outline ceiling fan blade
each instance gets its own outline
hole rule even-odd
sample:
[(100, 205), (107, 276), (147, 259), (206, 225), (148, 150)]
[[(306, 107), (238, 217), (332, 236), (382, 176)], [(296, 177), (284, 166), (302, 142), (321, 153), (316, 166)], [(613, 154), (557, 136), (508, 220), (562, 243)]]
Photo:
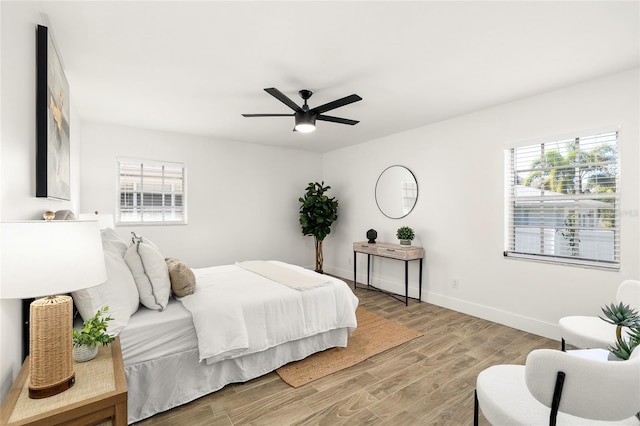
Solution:
[(337, 117), (324, 115), (318, 115), (317, 117), (316, 115), (316, 120), (332, 122), (343, 124), (354, 125), (358, 123), (359, 123), (359, 121)]
[(352, 95), (339, 99), (311, 109), (314, 112), (318, 114), (325, 112), (362, 100), (362, 98), (356, 94), (352, 94)]
[(285, 117), (283, 116), (290, 117), (296, 115), (294, 114), (242, 114), (242, 116), (247, 117)]
[(301, 107), (299, 106), (293, 101), (277, 89), (275, 88), (265, 88), (264, 90), (268, 93), (274, 97), (279, 100), (290, 108), (295, 111), (297, 111), (301, 109)]

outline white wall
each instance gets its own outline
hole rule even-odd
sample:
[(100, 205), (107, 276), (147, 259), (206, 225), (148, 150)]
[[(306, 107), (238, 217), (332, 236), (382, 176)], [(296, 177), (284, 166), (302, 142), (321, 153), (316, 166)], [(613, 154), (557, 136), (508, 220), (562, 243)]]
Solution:
[[(1, 137), (0, 154), (0, 221), (42, 219), (42, 213), (47, 210), (73, 209), (78, 205), (79, 189), (79, 129), (77, 117), (73, 108), (73, 91), (71, 95), (71, 202), (39, 198), (35, 198), (35, 159), (36, 151), (35, 128), (35, 32), (37, 23), (46, 25), (33, 2), (0, 2), (1, 24), (1, 62), (2, 66), (0, 100)], [(21, 366), (22, 360), (21, 304), (19, 300), (0, 300), (0, 397), (4, 398)], [(54, 38), (56, 29), (52, 29)]]
[[(334, 231), (325, 243), (325, 271), (347, 277), (353, 277), (352, 242), (364, 240), (366, 231), (371, 228), (378, 230), (378, 241), (396, 242), (395, 231), (401, 225), (413, 226), (417, 235), (414, 244), (424, 246), (426, 254), (423, 277), (423, 300), (552, 338), (560, 338), (556, 323), (560, 317), (573, 314), (599, 314), (600, 306), (614, 301), (617, 286), (623, 279), (640, 277), (639, 150), (639, 72), (634, 70), (614, 75), (355, 146), (328, 153), (324, 157), (323, 179), (333, 187), (340, 202), (339, 218)], [(536, 263), (503, 258), (503, 241), (504, 147), (510, 143), (610, 126), (620, 127), (622, 190), (621, 204), (623, 237), (621, 244), (622, 265), (619, 272)], [(399, 220), (388, 219), (379, 212), (375, 203), (374, 190), (377, 177), (386, 167), (395, 164), (405, 165), (415, 173), (419, 187), (418, 203), (411, 215)], [(403, 262), (374, 258), (373, 284), (389, 290), (404, 293)], [(410, 295), (417, 296), (417, 262), (410, 267)], [(359, 283), (366, 280), (366, 256), (358, 255)], [(452, 278), (459, 278), (459, 289), (452, 289)]]
[(187, 166), (187, 194), (188, 224), (171, 226), (117, 226), (117, 233), (128, 239), (131, 231), (147, 237), (158, 245), (163, 255), (182, 259), (192, 267), (211, 266), (249, 259), (277, 259), (301, 265), (314, 265), (313, 238), (303, 236), (298, 223), (299, 198), (310, 181), (321, 179), (321, 154), (233, 142), (219, 141), (208, 138), (95, 123), (83, 123), (83, 139), (81, 157), (82, 167), (81, 212), (115, 213), (117, 172), (115, 159), (120, 156), (179, 162)]

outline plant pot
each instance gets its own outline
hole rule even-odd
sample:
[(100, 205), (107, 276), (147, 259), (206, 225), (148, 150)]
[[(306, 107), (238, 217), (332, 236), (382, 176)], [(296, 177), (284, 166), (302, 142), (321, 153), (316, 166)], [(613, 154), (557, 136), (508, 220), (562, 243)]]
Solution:
[(411, 240), (402, 240), (401, 238), (400, 243), (402, 245), (411, 245)]
[(76, 362), (85, 362), (91, 360), (96, 357), (100, 346), (91, 347), (87, 345), (83, 345), (78, 347), (76, 346), (73, 347), (73, 357)]

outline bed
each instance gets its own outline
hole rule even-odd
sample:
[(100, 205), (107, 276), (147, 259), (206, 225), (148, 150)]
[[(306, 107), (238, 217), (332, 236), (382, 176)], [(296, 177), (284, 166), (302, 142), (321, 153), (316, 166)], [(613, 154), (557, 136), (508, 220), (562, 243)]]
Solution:
[[(236, 264), (189, 270), (195, 281), (192, 291), (159, 297), (155, 294), (151, 303), (146, 290), (134, 279), (140, 303), (132, 301), (132, 284), (123, 265), (129, 266), (129, 273), (136, 277), (136, 267), (124, 260), (132, 244), (121, 242), (114, 232), (103, 231), (103, 245), (109, 280), (100, 286), (73, 294), (83, 318), (100, 306), (109, 305), (113, 318), (109, 331), (120, 336), (128, 390), (128, 420), (130, 424), (186, 403), (222, 388), (227, 384), (247, 381), (270, 372), (288, 363), (333, 347), (346, 347), (349, 335), (357, 325), (355, 313), (359, 301), (344, 281), (296, 266), (276, 261), (241, 262)], [(146, 276), (153, 278), (160, 266), (156, 270), (148, 263), (144, 269)], [(307, 283), (299, 289), (297, 282)], [(173, 285), (169, 271), (169, 286)]]

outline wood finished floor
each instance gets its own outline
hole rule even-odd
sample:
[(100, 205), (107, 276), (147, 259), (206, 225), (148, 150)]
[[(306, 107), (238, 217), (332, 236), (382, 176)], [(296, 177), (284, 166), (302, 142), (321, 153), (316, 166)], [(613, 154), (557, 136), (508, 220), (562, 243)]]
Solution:
[[(242, 384), (231, 384), (219, 391), (167, 412), (157, 415), (136, 424), (148, 426), (187, 425), (191, 426), (268, 425), (358, 425), (365, 424), (390, 425), (471, 425), (473, 416), (473, 394), (477, 374), (488, 366), (507, 363), (522, 364), (530, 350), (541, 348), (559, 348), (559, 342), (429, 304), (410, 300), (408, 307), (386, 295), (377, 292), (357, 289), (355, 293), (363, 307), (421, 332), (423, 336), (373, 357), (355, 366), (295, 389), (283, 382), (275, 372)], [(480, 425), (488, 424), (481, 414)]]

